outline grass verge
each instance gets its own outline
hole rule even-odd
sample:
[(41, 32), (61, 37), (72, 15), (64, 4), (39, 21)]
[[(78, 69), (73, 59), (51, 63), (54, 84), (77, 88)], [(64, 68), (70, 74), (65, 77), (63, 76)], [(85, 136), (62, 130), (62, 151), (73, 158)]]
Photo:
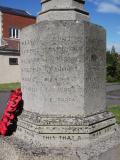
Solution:
[(20, 83), (16, 82), (18, 83), (10, 83), (0, 84), (0, 91), (6, 91), (15, 90), (16, 88), (20, 88), (21, 87)]
[(108, 111), (112, 112), (115, 116), (117, 121), (117, 123), (119, 123), (120, 125), (120, 105), (115, 105), (108, 107)]

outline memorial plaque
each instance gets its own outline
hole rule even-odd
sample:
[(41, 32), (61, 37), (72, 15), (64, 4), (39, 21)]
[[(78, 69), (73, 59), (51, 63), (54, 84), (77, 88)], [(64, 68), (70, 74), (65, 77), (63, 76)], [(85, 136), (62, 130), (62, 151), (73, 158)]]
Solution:
[(83, 26), (75, 22), (60, 22), (55, 22), (43, 22), (37, 26), (35, 26), (30, 29), (30, 32), (25, 30), (22, 39), (25, 41), (22, 41), (21, 46), (22, 70), (22, 83), (23, 95), (25, 102), (25, 109), (30, 111), (32, 108), (32, 111), (38, 112), (41, 114), (84, 114), (82, 109), (84, 105), (84, 65), (84, 43), (83, 30)]

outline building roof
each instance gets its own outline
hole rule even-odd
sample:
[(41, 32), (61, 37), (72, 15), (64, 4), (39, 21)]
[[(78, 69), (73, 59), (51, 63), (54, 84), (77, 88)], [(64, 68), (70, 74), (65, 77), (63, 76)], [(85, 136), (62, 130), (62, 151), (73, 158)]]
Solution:
[(16, 56), (20, 56), (20, 51), (16, 50), (12, 50), (5, 48), (0, 48), (0, 55), (7, 55)]
[(30, 14), (26, 11), (18, 9), (11, 8), (2, 6), (0, 6), (0, 11), (4, 13), (14, 14), (15, 15), (27, 17), (32, 18), (36, 18), (36, 17)]

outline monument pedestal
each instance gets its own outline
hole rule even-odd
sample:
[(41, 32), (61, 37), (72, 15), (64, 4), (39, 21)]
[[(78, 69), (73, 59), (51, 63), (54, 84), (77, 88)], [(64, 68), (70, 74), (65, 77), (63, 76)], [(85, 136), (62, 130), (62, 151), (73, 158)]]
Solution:
[(72, 145), (72, 147), (78, 147), (80, 144), (92, 142), (90, 141), (93, 140), (103, 136), (107, 134), (108, 135), (114, 133), (116, 129), (116, 121), (113, 115), (110, 113), (105, 112), (86, 117), (82, 117), (78, 116), (74, 117), (75, 116), (69, 116), (41, 115), (25, 111), (24, 112), (20, 117), (18, 123), (17, 131), (15, 135), (17, 137), (19, 137), (27, 143), (32, 143), (38, 147), (40, 146), (45, 147), (67, 147)]
[(120, 154), (120, 129), (117, 124), (113, 114), (107, 112), (99, 113), (89, 116), (85, 117), (75, 116), (77, 117), (71, 116), (67, 116), (43, 115), (38, 114), (32, 112), (24, 111), (18, 120), (18, 125), (16, 133), (10, 137), (0, 138), (0, 149), (1, 147), (0, 154), (1, 160), (31, 160), (29, 159), (36, 160), (119, 160)]
[(17, 130), (12, 137), (8, 137), (0, 140), (1, 141), (0, 146), (3, 150), (0, 150), (0, 160), (70, 160), (119, 160), (120, 154), (120, 132), (115, 120), (114, 116), (106, 111), (106, 80), (105, 82), (106, 71), (105, 67), (106, 61), (106, 31), (101, 27), (88, 22), (88, 13), (83, 10), (84, 0), (42, 0), (43, 10), (39, 16), (36, 24), (23, 29), (21, 35), (21, 60), (22, 88), (25, 111), (22, 114), (18, 119)]
[[(31, 131), (22, 127), (22, 130), (25, 130), (25, 133), (16, 136), (16, 134), (10, 137), (2, 138), (0, 138), (0, 150), (0, 160), (14, 160), (12, 159), (19, 160), (31, 160), (29, 159), (36, 160), (119, 160), (120, 154), (120, 130), (116, 124), (116, 126), (114, 132), (112, 131), (106, 132), (106, 134), (100, 135), (92, 140), (90, 137), (89, 141), (81, 139), (75, 139), (75, 134), (73, 135), (68, 134), (60, 135), (59, 134), (55, 135), (47, 134), (44, 135), (40, 134), (34, 132), (36, 131)], [(96, 134), (98, 134), (97, 131)], [(44, 141), (41, 140), (44, 139)], [(59, 136), (59, 141), (58, 139)]]

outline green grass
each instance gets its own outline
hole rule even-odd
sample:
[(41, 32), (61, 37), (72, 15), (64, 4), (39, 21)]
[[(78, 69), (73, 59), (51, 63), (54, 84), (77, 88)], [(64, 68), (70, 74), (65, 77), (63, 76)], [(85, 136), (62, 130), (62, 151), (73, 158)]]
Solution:
[(112, 112), (115, 116), (117, 121), (117, 123), (119, 123), (120, 125), (120, 105), (115, 105), (108, 107), (108, 111)]
[(6, 91), (15, 90), (16, 88), (20, 88), (21, 87), (20, 83), (16, 82), (18, 83), (10, 83), (0, 84), (0, 91)]

